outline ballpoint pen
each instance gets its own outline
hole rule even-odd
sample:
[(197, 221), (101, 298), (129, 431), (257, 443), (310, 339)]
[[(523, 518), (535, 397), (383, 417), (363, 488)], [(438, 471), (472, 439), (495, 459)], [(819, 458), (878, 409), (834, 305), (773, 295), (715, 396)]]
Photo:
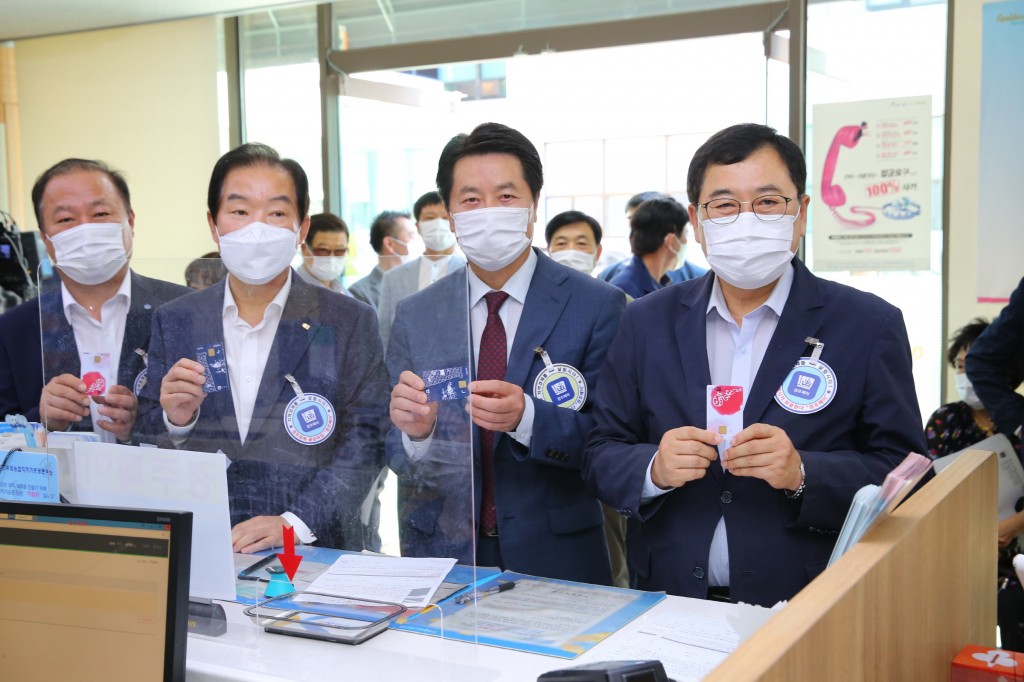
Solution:
[(511, 590), (516, 586), (516, 582), (507, 582), (487, 588), (474, 590), (458, 596), (454, 601), (460, 605), (474, 602), (485, 596)]

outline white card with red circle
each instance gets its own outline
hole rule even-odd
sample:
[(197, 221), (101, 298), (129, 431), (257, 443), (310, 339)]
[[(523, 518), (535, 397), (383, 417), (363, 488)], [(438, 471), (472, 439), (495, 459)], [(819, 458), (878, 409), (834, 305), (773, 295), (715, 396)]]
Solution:
[(726, 448), (730, 440), (743, 429), (743, 411), (745, 395), (743, 386), (713, 385), (707, 385), (707, 431), (720, 435)]
[(85, 394), (92, 396), (105, 396), (111, 383), (111, 372), (112, 366), (110, 353), (82, 352), (81, 357), (81, 378), (86, 387)]

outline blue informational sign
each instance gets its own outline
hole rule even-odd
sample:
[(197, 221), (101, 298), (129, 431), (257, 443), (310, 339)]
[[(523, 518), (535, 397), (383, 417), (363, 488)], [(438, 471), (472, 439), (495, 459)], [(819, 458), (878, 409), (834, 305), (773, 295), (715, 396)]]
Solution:
[(46, 502), (55, 503), (59, 502), (58, 470), (57, 458), (51, 454), (19, 451), (0, 451), (0, 499), (12, 501), (31, 502)]
[(1021, 78), (1020, 68), (1024, 60), (1024, 0), (981, 4), (982, 27), (979, 143), (976, 236), (978, 267), (977, 272), (978, 282), (977, 297), (979, 302), (1000, 303), (1007, 301), (1020, 279), (1020, 254), (1024, 244), (1024, 234), (1014, 210), (1006, 210), (1007, 197), (1016, 197), (1024, 178), (1020, 162), (1020, 151), (1024, 136), (1021, 126), (1024, 115), (1024, 88), (1020, 88)]

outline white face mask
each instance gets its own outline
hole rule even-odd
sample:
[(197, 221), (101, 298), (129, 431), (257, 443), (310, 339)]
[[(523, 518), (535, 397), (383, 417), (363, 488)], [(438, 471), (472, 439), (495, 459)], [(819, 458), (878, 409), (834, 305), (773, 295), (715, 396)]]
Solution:
[(668, 269), (670, 270), (677, 270), (685, 265), (688, 242), (682, 242), (681, 237), (676, 237), (676, 240), (679, 244), (678, 249), (668, 248), (675, 254), (676, 258), (674, 265)]
[(490, 272), (498, 271), (515, 261), (529, 244), (530, 240), (526, 233), (532, 208), (500, 207), (476, 209), (452, 214), (455, 224), (457, 240), (461, 249), (472, 263), (484, 270)]
[(387, 256), (390, 259), (397, 259), (400, 264), (404, 264), (416, 259), (423, 255), (424, 249), (424, 245), (422, 241), (414, 238), (408, 241), (403, 241), (394, 237), (388, 237), (395, 243), (400, 244), (406, 247), (406, 253)]
[(795, 253), (791, 251), (796, 219), (799, 215), (799, 210), (796, 216), (786, 216), (774, 221), (762, 221), (751, 212), (740, 213), (735, 221), (726, 225), (718, 225), (708, 221), (701, 221), (708, 261), (716, 275), (735, 287), (742, 289), (756, 289), (776, 281), (789, 265)]
[(444, 218), (439, 218), (430, 220), (419, 222), (420, 233), (426, 249), (437, 252), (442, 252), (454, 246), (456, 240), (455, 235), (451, 230), (449, 221)]
[(591, 274), (596, 263), (596, 259), (594, 254), (573, 249), (565, 249), (550, 253), (550, 257), (556, 262), (586, 274)]
[(973, 386), (966, 373), (962, 373), (955, 376), (956, 387), (962, 401), (973, 409), (977, 410), (984, 409), (984, 406), (974, 390)]
[(219, 233), (221, 258), (227, 270), (239, 280), (250, 285), (262, 285), (272, 280), (288, 267), (294, 257), (298, 244), (298, 229), (291, 229), (269, 225), (261, 222), (253, 222), (243, 228), (223, 235)]
[(130, 252), (126, 252), (124, 243), (126, 230), (131, 244), (130, 229), (126, 223), (104, 223), (82, 224), (48, 237), (54, 249), (56, 265), (68, 278), (84, 285), (96, 285), (109, 281), (127, 262)]
[(314, 256), (306, 259), (307, 265), (310, 272), (318, 279), (322, 281), (331, 281), (338, 280), (345, 269), (346, 265), (346, 257), (324, 256)]

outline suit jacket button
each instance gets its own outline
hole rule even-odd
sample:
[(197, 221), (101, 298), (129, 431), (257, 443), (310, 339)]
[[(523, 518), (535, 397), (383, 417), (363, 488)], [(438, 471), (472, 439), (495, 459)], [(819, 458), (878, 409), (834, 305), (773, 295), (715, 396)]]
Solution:
[(698, 579), (703, 579), (705, 575), (705, 572), (703, 568), (699, 566), (694, 568), (692, 575)]
[(733, 498), (731, 491), (726, 490), (722, 493), (720, 497), (720, 501), (724, 504), (730, 504)]

